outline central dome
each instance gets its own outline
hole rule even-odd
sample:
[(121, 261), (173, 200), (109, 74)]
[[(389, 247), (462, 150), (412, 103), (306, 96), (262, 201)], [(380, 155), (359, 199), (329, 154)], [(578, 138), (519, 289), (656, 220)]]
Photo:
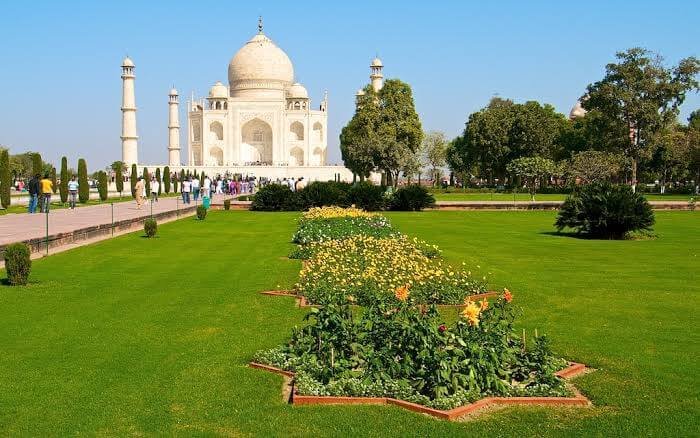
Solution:
[(231, 59), (228, 70), (229, 85), (231, 90), (231, 96), (235, 97), (251, 95), (251, 93), (262, 96), (268, 95), (272, 97), (282, 92), (294, 82), (294, 72), (292, 63), (286, 53), (278, 47), (266, 36), (262, 33), (258, 33), (243, 46)]

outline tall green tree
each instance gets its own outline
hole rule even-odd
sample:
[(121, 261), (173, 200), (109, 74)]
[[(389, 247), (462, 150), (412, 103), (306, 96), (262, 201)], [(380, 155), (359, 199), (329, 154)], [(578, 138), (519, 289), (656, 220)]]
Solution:
[(90, 189), (88, 181), (88, 174), (87, 167), (85, 159), (80, 158), (78, 161), (78, 180), (79, 188), (78, 186), (79, 203), (87, 203), (89, 199), (89, 191)]
[(117, 161), (113, 169), (115, 176), (115, 181), (116, 189), (119, 193), (120, 199), (124, 188), (124, 182), (123, 169), (124, 163), (121, 161)]
[(379, 110), (378, 101), (371, 86), (367, 86), (364, 90), (365, 94), (358, 97), (356, 110), (352, 118), (342, 130), (340, 136), (340, 143), (341, 155), (345, 165), (349, 169), (363, 181), (376, 168), (374, 159), (380, 140), (376, 131), (379, 120)]
[(68, 199), (68, 182), (70, 178), (68, 171), (67, 157), (63, 156), (61, 160), (60, 181), (60, 186), (59, 184), (60, 192), (60, 198), (62, 203), (66, 203)]
[(185, 181), (185, 172), (183, 168), (180, 172), (180, 179), (179, 177), (180, 184), (182, 187), (182, 182)]
[(3, 148), (0, 152), (0, 202), (3, 208), (7, 208), (10, 206), (11, 198), (11, 194), (10, 190), (13, 182), (11, 177), (10, 160), (8, 150)]
[(132, 198), (136, 198), (136, 186), (138, 179), (138, 175), (137, 168), (136, 164), (132, 164), (131, 170), (130, 181), (130, 186), (132, 197)]
[(680, 105), (684, 102), (687, 92), (698, 89), (697, 75), (700, 70), (700, 61), (693, 57), (682, 59), (679, 64), (671, 68), (664, 67), (662, 57), (642, 48), (632, 48), (616, 54), (617, 62), (608, 64), (604, 78), (588, 86), (586, 94), (582, 99), (583, 107), (587, 110), (598, 110), (602, 116), (606, 118), (609, 129), (616, 133), (623, 131), (628, 135), (623, 151), (631, 159), (631, 169), (632, 189), (636, 190), (638, 161), (642, 158), (648, 156), (654, 143), (654, 139), (663, 129), (676, 120)]
[(150, 175), (148, 169), (149, 168), (144, 167), (143, 169), (142, 176), (144, 180), (146, 196), (150, 196), (150, 186), (151, 188), (150, 179)]
[(32, 154), (32, 173), (35, 175), (40, 175), (42, 178), (45, 174), (44, 169), (44, 164), (41, 156), (40, 153), (35, 152), (33, 153)]
[(416, 155), (422, 143), (423, 133), (421, 123), (415, 108), (411, 87), (407, 84), (397, 79), (391, 79), (386, 81), (378, 94), (378, 103), (380, 111), (380, 115), (376, 130), (380, 140), (376, 150), (374, 159), (376, 167), (382, 170), (391, 177), (391, 183), (396, 187), (401, 171), (409, 160)]
[(155, 180), (158, 181), (159, 185), (158, 186), (158, 196), (159, 194), (159, 197), (162, 192), (162, 186), (161, 173), (160, 168), (156, 168), (155, 176)]
[(108, 179), (107, 175), (105, 171), (102, 170), (98, 172), (98, 188), (99, 196), (101, 201), (106, 201), (108, 198)]
[(163, 176), (163, 187), (164, 191), (166, 194), (170, 193), (171, 185), (171, 178), (169, 165), (164, 167)]
[(618, 153), (614, 153), (602, 151), (589, 150), (576, 153), (566, 162), (565, 174), (569, 179), (574, 180), (578, 178), (582, 183), (595, 183), (608, 182), (623, 170), (625, 157)]
[(423, 163), (430, 168), (431, 174), (433, 181), (433, 185), (435, 185), (440, 176), (440, 169), (446, 165), (447, 151), (448, 144), (444, 133), (435, 131), (426, 133), (423, 139), (422, 152)]

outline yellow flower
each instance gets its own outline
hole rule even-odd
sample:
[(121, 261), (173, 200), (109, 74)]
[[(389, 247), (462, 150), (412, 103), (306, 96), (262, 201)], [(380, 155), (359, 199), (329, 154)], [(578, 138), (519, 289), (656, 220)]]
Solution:
[(479, 315), (481, 311), (480, 307), (476, 305), (473, 301), (468, 301), (467, 304), (461, 312), (461, 316), (465, 318), (470, 326), (478, 326), (479, 322)]
[(484, 300), (480, 301), (480, 310), (483, 311), (489, 308), (489, 304), (487, 300), (488, 299), (482, 299)]

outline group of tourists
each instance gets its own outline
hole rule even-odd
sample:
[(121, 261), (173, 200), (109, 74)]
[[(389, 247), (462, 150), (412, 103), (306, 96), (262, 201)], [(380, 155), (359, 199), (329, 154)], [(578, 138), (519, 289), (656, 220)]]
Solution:
[(250, 194), (254, 193), (257, 185), (255, 177), (249, 177), (237, 179), (229, 179), (224, 177), (218, 176), (213, 180), (207, 175), (201, 183), (197, 176), (188, 176), (181, 184), (181, 192), (183, 203), (188, 204), (193, 200), (196, 202), (201, 197), (206, 197), (210, 199), (216, 194), (229, 195)]
[[(39, 174), (35, 174), (28, 182), (26, 186), (29, 196), (28, 209), (28, 213), (33, 214), (39, 211), (42, 213), (49, 213), (51, 198), (54, 192), (53, 182), (47, 172), (42, 179)], [(67, 184), (70, 209), (74, 209), (77, 201), (79, 184), (74, 175)]]

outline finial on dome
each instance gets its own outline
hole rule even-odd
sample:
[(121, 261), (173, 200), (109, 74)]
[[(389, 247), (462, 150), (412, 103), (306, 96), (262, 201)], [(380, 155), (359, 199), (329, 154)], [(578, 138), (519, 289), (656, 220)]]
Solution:
[(258, 23), (258, 33), (261, 34), (263, 33), (263, 25), (262, 16), (259, 16)]

